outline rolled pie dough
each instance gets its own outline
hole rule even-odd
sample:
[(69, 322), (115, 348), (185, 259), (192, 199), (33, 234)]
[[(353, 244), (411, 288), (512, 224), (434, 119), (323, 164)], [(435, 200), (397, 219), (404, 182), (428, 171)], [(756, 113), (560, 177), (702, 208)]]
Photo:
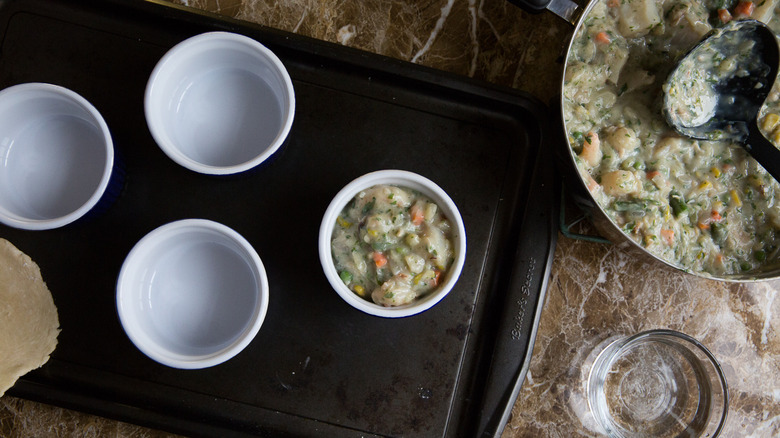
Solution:
[(45, 364), (56, 347), (59, 330), (58, 314), (51, 294), (42, 278), (39, 267), (33, 260), (6, 240), (0, 238), (0, 397), (15, 383), (20, 376)]

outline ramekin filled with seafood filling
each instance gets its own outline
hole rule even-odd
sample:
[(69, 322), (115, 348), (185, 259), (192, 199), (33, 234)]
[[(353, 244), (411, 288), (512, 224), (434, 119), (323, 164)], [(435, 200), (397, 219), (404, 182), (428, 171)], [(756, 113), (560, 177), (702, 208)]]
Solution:
[(398, 170), (383, 170), (365, 175), (353, 181), (338, 193), (326, 211), (320, 229), (319, 249), (322, 266), (328, 280), (341, 297), (351, 305), (369, 314), (387, 317), (404, 317), (424, 311), (436, 304), (450, 291), (457, 280), (465, 260), (465, 229), (457, 207), (445, 192), (433, 182), (417, 174)]

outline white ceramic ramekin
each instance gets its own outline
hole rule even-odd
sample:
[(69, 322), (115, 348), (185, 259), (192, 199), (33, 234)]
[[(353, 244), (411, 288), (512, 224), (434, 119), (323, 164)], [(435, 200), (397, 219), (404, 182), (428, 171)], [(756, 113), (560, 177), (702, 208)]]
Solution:
[(56, 85), (41, 83), (26, 83), (0, 90), (0, 222), (16, 228), (31, 230), (53, 229), (69, 224), (84, 216), (97, 205), (109, 185), (114, 164), (114, 152), (112, 139), (108, 127), (99, 112), (85, 99), (73, 91)]
[[(441, 301), (453, 288), (459, 277), (465, 262), (466, 250), (466, 236), (463, 220), (455, 204), (445, 191), (432, 181), (418, 174), (401, 170), (380, 170), (362, 176), (352, 181), (336, 194), (325, 212), (319, 231), (319, 257), (324, 272), (330, 284), (342, 299), (355, 308), (372, 315), (391, 318), (405, 317), (417, 314), (429, 309)], [(376, 304), (360, 297), (347, 287), (339, 276), (332, 257), (331, 242), (334, 227), (338, 216), (349, 202), (361, 191), (379, 184), (393, 185), (416, 190), (434, 201), (452, 224), (454, 235), (454, 261), (437, 289), (410, 304), (394, 307), (387, 307)]]
[(284, 143), (292, 126), (295, 110), (295, 96), (292, 82), (286, 68), (273, 52), (252, 38), (228, 32), (209, 32), (192, 37), (176, 45), (161, 58), (150, 76), (145, 93), (145, 115), (150, 132), (161, 149), (175, 162), (189, 169), (203, 174), (224, 175), (239, 173), (251, 169), (271, 157)]
[(243, 237), (225, 225), (202, 219), (186, 219), (164, 225), (154, 230), (141, 239), (128, 254), (118, 277), (116, 299), (119, 318), (128, 336), (138, 349), (154, 360), (167, 366), (184, 369), (204, 368), (219, 364), (235, 356), (249, 344), (258, 332), (266, 315), (269, 298), (268, 282), (264, 267), (257, 253)]

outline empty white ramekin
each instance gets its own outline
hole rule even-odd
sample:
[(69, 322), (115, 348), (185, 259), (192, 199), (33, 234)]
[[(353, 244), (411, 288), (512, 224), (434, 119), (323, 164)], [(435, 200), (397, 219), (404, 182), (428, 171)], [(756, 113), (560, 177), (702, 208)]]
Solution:
[(150, 76), (145, 93), (145, 115), (150, 132), (161, 149), (175, 162), (189, 169), (203, 174), (220, 175), (235, 174), (251, 169), (266, 160), (282, 146), (292, 126), (295, 110), (295, 96), (292, 82), (286, 68), (273, 52), (252, 38), (228, 32), (209, 32), (192, 37), (176, 45), (161, 58)]
[(73, 91), (56, 85), (41, 83), (26, 83), (0, 90), (0, 222), (12, 227), (30, 230), (54, 229), (72, 223), (86, 214), (98, 204), (110, 182), (114, 163), (113, 143), (108, 127), (99, 112), (85, 99)]
[(204, 368), (219, 364), (235, 356), (249, 344), (258, 332), (266, 315), (269, 298), (268, 282), (264, 267), (257, 253), (241, 235), (224, 225), (204, 219), (186, 219), (164, 225), (154, 230), (141, 239), (128, 254), (118, 277), (116, 299), (119, 319), (130, 340), (148, 357), (167, 366), (184, 369)]

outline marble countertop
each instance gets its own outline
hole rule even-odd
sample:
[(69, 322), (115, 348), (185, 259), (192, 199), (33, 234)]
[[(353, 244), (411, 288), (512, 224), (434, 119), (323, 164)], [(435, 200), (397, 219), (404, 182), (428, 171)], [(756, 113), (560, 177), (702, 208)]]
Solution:
[[(593, 347), (613, 335), (630, 334), (657, 327), (682, 331), (702, 341), (720, 361), (729, 384), (731, 401), (728, 419), (722, 437), (780, 437), (780, 296), (780, 281), (745, 284), (731, 284), (699, 278), (640, 260), (616, 246), (560, 237), (557, 248), (530, 369), (503, 436), (507, 438), (526, 437), (599, 436), (583, 397), (580, 366)], [(560, 60), (572, 27), (550, 13), (532, 16), (501, 0), (180, 0), (180, 4), (428, 66), (532, 93), (546, 103), (556, 98), (562, 67)], [(171, 434), (6, 396), (0, 398), (0, 437), (59, 436), (163, 437)], [(579, 224), (580, 232), (593, 233), (588, 224)]]

